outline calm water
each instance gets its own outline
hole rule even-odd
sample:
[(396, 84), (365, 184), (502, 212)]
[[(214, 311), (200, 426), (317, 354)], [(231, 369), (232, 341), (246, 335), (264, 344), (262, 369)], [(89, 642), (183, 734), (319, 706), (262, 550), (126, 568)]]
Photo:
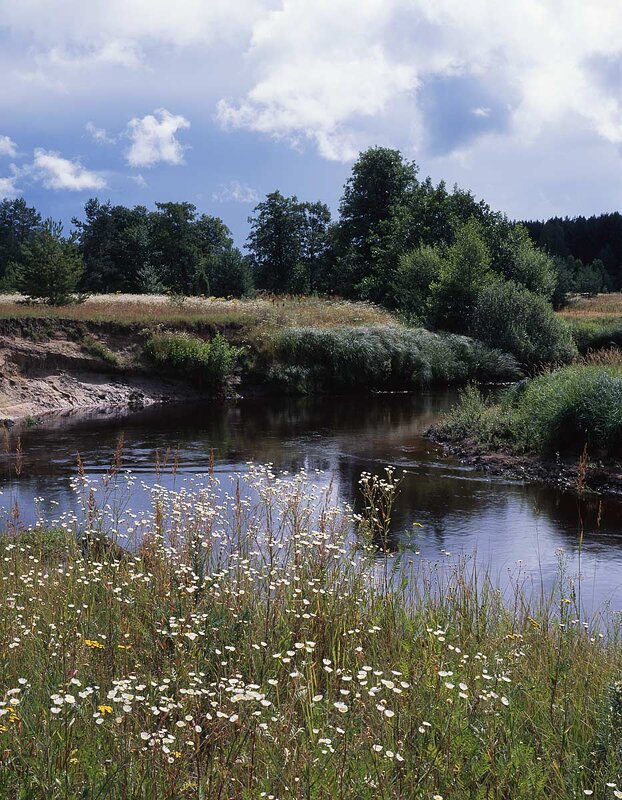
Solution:
[[(275, 471), (322, 470), (312, 478), (325, 483), (332, 478), (342, 499), (357, 506), (357, 486), (361, 471), (379, 472), (389, 463), (406, 472), (394, 517), (394, 534), (423, 557), (445, 563), (466, 554), (488, 567), (502, 581), (519, 570), (550, 587), (562, 553), (570, 576), (578, 575), (579, 535), (579, 507), (575, 496), (549, 488), (489, 477), (444, 456), (439, 448), (422, 437), (424, 431), (456, 400), (453, 393), (436, 391), (415, 396), (403, 394), (313, 399), (248, 399), (226, 408), (212, 404), (153, 407), (131, 415), (95, 415), (51, 422), (22, 432), (23, 465), (19, 478), (12, 476), (9, 456), (0, 455), (0, 506), (7, 510), (17, 501), (23, 521), (35, 519), (35, 498), (45, 498), (39, 506), (50, 519), (77, 505), (69, 482), (76, 473), (75, 452), (79, 451), (88, 474), (94, 477), (107, 471), (121, 433), (125, 439), (124, 464), (147, 483), (156, 481), (155, 452), (179, 447), (179, 478), (207, 472), (210, 450), (214, 452), (217, 471), (226, 474), (246, 471), (248, 462), (273, 463)], [(592, 611), (605, 605), (622, 612), (622, 501), (605, 500), (599, 510), (598, 501), (584, 501), (581, 508), (584, 530), (581, 564), (583, 602)], [(138, 511), (147, 500), (137, 481), (132, 507)], [(412, 539), (414, 522), (424, 525)], [(160, 483), (172, 482), (171, 475), (163, 475)]]

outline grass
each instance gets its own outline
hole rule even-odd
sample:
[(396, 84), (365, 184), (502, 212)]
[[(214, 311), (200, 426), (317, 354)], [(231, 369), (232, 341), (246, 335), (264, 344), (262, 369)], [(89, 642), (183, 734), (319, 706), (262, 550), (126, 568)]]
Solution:
[(583, 362), (540, 375), (511, 387), (497, 402), (485, 399), (476, 387), (469, 387), (462, 395), (460, 402), (440, 427), (441, 432), (453, 440), (468, 438), (495, 447), (505, 447), (522, 452), (535, 452), (548, 457), (556, 453), (577, 455), (586, 447), (591, 455), (598, 457), (622, 458), (622, 360), (620, 350), (609, 350), (590, 355)]
[[(552, 595), (538, 598), (519, 583), (505, 599), (489, 578), (462, 563), (448, 571), (415, 559), (398, 562), (383, 549), (398, 482), (390, 470), (384, 478), (361, 477), (368, 508), (357, 520), (301, 475), (286, 479), (256, 466), (245, 476), (234, 479), (225, 505), (214, 473), (195, 487), (175, 492), (151, 486), (152, 511), (140, 515), (112, 510), (107, 501), (123, 496), (123, 474), (114, 468), (98, 488), (82, 475), (76, 483), (85, 514), (73, 527), (7, 532), (0, 562), (0, 760), (0, 796), (14, 799), (121, 798), (143, 799), (310, 798), (314, 800), (392, 798), (531, 798), (620, 797), (622, 728), (622, 641), (615, 625), (579, 623), (575, 586), (560, 573), (560, 585)], [(107, 533), (124, 546), (136, 539), (137, 549), (125, 551), (108, 544)], [(376, 547), (362, 545), (365, 533), (375, 537)]]
[(222, 335), (216, 334), (210, 341), (190, 336), (186, 333), (157, 333), (149, 336), (144, 346), (144, 353), (159, 371), (170, 377), (182, 377), (197, 385), (213, 391), (221, 391), (231, 378), (240, 350), (230, 345)]
[(575, 341), (580, 352), (584, 354), (591, 350), (609, 348), (613, 345), (622, 347), (622, 293), (610, 293), (596, 296), (592, 298), (575, 298), (568, 307), (558, 313), (570, 323)]
[(84, 337), (81, 346), (83, 351), (88, 354), (100, 359), (111, 366), (116, 367), (120, 367), (120, 361), (118, 355), (112, 351), (109, 347), (102, 342), (89, 335)]
[(190, 325), (208, 323), (216, 325), (237, 324), (260, 329), (311, 325), (322, 328), (345, 324), (356, 325), (385, 324), (395, 319), (386, 311), (371, 304), (306, 297), (264, 297), (244, 300), (191, 297), (180, 303), (164, 295), (119, 295), (92, 295), (84, 303), (58, 307), (37, 304), (31, 305), (20, 303), (18, 296), (0, 295), (0, 319), (19, 318), (63, 319), (124, 324), (149, 323), (185, 324)]
[(269, 349), (258, 362), (268, 381), (286, 390), (307, 393), (318, 389), (341, 391), (361, 387), (380, 389), (406, 389), (428, 384), (462, 383), (474, 379), (493, 381), (511, 380), (521, 375), (514, 358), (466, 337), (435, 334), (421, 328), (415, 329), (392, 325), (358, 326), (342, 326), (329, 329), (295, 328), (280, 332), (271, 339)]

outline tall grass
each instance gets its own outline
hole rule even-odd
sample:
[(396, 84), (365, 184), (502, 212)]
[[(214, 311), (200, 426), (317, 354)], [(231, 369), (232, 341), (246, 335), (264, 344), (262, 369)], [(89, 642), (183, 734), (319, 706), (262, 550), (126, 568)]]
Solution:
[(221, 390), (230, 378), (240, 350), (230, 345), (222, 335), (218, 334), (208, 341), (182, 333), (157, 333), (149, 336), (144, 346), (144, 354), (159, 370), (169, 376), (182, 378), (202, 387), (215, 391)]
[(397, 326), (342, 326), (329, 329), (293, 328), (281, 332), (272, 339), (270, 352), (265, 357), (268, 379), (293, 391), (308, 392), (318, 389), (344, 390), (361, 386), (379, 389), (401, 389), (436, 383), (463, 383), (471, 379), (496, 381), (514, 379), (521, 373), (514, 358), (466, 337), (436, 334), (421, 328), (413, 329)]
[[(618, 629), (580, 624), (574, 604), (574, 588), (562, 578), (556, 594), (538, 599), (518, 585), (506, 599), (487, 577), (461, 564), (447, 572), (413, 559), (400, 561), (357, 542), (351, 525), (375, 536), (386, 528), (398, 482), (390, 471), (384, 479), (363, 476), (363, 489), (372, 504), (356, 521), (302, 475), (278, 478), (266, 468), (252, 468), (246, 477), (234, 479), (226, 505), (213, 472), (193, 490), (168, 491), (153, 485), (151, 513), (110, 512), (109, 494), (122, 495), (120, 473), (110, 476), (101, 498), (83, 475), (77, 483), (85, 514), (70, 527), (6, 533), (0, 560), (0, 797), (56, 800), (62, 798), (241, 798), (352, 798), (559, 798), (619, 796), (622, 729), (621, 642)], [(137, 538), (137, 549), (122, 550), (127, 538)]]
[(622, 369), (617, 351), (607, 351), (599, 357), (591, 356), (582, 363), (560, 369), (523, 381), (511, 388), (497, 401), (485, 400), (477, 388), (469, 387), (441, 427), (443, 433), (453, 439), (470, 437), (483, 444), (504, 445), (522, 451), (532, 451), (549, 456), (555, 453), (578, 455), (586, 445), (591, 455), (619, 458), (622, 454)]

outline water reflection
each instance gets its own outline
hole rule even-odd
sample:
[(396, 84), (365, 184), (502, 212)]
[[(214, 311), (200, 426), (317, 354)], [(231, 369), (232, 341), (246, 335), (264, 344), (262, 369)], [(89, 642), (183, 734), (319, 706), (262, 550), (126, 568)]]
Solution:
[[(0, 501), (6, 510), (16, 502), (26, 523), (35, 518), (34, 498), (44, 498), (42, 509), (51, 517), (76, 506), (69, 479), (76, 474), (76, 455), (78, 451), (90, 477), (107, 471), (121, 434), (124, 438), (124, 464), (148, 484), (156, 479), (154, 454), (169, 452), (169, 468), (177, 448), (178, 477), (206, 472), (212, 450), (219, 473), (245, 472), (248, 462), (272, 463), (276, 471), (296, 472), (304, 467), (320, 483), (333, 478), (341, 499), (356, 507), (359, 502), (358, 483), (362, 471), (379, 472), (388, 463), (405, 472), (393, 521), (393, 535), (429, 560), (470, 553), (501, 577), (519, 561), (548, 586), (556, 573), (560, 550), (564, 553), (569, 575), (579, 572), (579, 506), (574, 495), (549, 488), (488, 477), (443, 456), (440, 449), (422, 437), (425, 430), (456, 399), (453, 391), (423, 393), (311, 399), (248, 399), (226, 407), (214, 403), (153, 407), (132, 415), (95, 415), (51, 422), (22, 432), (22, 461), (19, 479), (14, 476), (14, 455), (0, 454)], [(622, 608), (622, 502), (615, 500), (583, 502), (580, 511), (584, 529), (581, 569), (594, 606), (610, 600), (615, 608)], [(137, 486), (132, 502), (137, 511), (148, 499)], [(7, 448), (14, 453), (16, 438), (10, 433)], [(173, 479), (168, 469), (160, 482), (170, 485)]]

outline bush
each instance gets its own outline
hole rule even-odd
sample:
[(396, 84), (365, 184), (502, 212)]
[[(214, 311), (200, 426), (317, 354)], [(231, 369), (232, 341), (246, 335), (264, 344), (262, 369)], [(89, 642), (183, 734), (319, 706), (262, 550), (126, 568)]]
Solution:
[(182, 377), (202, 387), (217, 390), (222, 389), (231, 375), (240, 351), (228, 343), (224, 337), (218, 334), (211, 340), (207, 341), (181, 333), (153, 334), (147, 341), (144, 348), (146, 357), (160, 369), (176, 377)]
[(401, 389), (436, 383), (463, 383), (471, 379), (492, 380), (515, 379), (519, 373), (516, 362), (512, 357), (462, 336), (436, 334), (420, 328), (413, 329), (388, 326), (341, 327), (332, 329), (294, 328), (282, 332), (274, 342), (267, 370), (269, 380), (294, 391), (307, 393), (316, 390), (344, 390), (360, 387), (376, 389)]
[(622, 347), (622, 319), (604, 319), (590, 319), (574, 321), (570, 323), (573, 337), (579, 352), (584, 354), (591, 350), (609, 349), (613, 346)]
[(578, 455), (586, 445), (591, 454), (618, 458), (622, 455), (622, 366), (574, 365), (518, 383), (506, 392), (497, 403), (487, 402), (476, 388), (470, 387), (461, 395), (459, 404), (452, 410), (438, 430), (441, 435), (453, 440), (472, 439), (480, 443), (496, 446), (501, 444), (518, 451), (531, 451), (547, 456), (557, 453)]
[(515, 397), (509, 396), (513, 421), (512, 426), (517, 444), (524, 449), (550, 454), (558, 451), (562, 453), (580, 453), (586, 443), (589, 451), (616, 457), (622, 455), (622, 368), (577, 365), (537, 377), (527, 383), (521, 391), (515, 391)]
[(577, 353), (570, 329), (565, 321), (555, 315), (551, 307), (543, 298), (512, 282), (497, 282), (483, 288), (478, 297), (472, 323), (472, 335), (487, 344), (513, 354), (523, 366), (532, 367), (543, 364), (568, 363), (576, 357)]

